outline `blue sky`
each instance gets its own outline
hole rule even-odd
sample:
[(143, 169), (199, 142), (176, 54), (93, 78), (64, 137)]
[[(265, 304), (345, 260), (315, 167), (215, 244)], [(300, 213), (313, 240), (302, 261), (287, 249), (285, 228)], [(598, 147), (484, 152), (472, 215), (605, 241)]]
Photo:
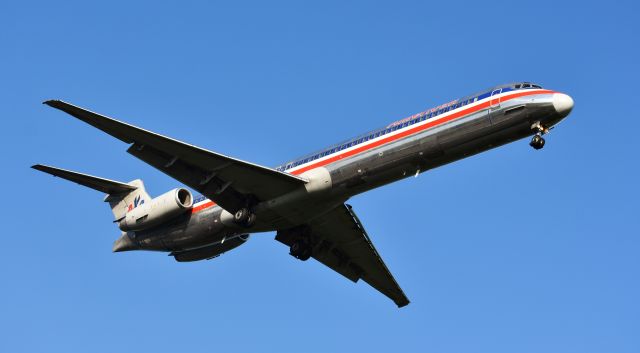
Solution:
[[(123, 352), (388, 351), (479, 352), (640, 352), (640, 305), (638, 120), (631, 107), (638, 101), (638, 4), (632, 1), (611, 3), (567, 1), (499, 2), (232, 2), (20, 2), (0, 4), (2, 148), (4, 152), (3, 253), (0, 257), (0, 352)], [(312, 260), (301, 264), (270, 234), (255, 235), (246, 245), (211, 261), (180, 265), (162, 253), (135, 252), (112, 254), (110, 249), (119, 232), (100, 193), (29, 170), (30, 164), (45, 163), (124, 181), (143, 178), (152, 196), (181, 185), (126, 153), (126, 145), (41, 103), (44, 99), (62, 99), (209, 149), (270, 167), (449, 100), (498, 84), (526, 79), (571, 95), (577, 104), (570, 117), (549, 135), (544, 151), (532, 151), (526, 139), (350, 199), (376, 246), (412, 302), (402, 310), (364, 283), (353, 284)]]

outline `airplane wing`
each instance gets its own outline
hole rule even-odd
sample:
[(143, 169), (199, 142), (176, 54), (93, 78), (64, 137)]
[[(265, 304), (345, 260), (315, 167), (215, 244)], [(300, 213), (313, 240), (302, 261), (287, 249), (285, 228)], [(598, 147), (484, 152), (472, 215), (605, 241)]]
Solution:
[(233, 158), (148, 131), (134, 126), (84, 109), (59, 100), (50, 100), (43, 103), (65, 112), (131, 145), (126, 151), (177, 180), (198, 191), (228, 211), (232, 213), (257, 201), (267, 200), (287, 193), (305, 184), (306, 179), (272, 169)]
[[(309, 224), (311, 236), (314, 244), (312, 256), (313, 258), (354, 282), (362, 279), (376, 289), (394, 301), (398, 307), (406, 306), (409, 301), (378, 253), (372, 243), (367, 233), (352, 209), (350, 205), (345, 204), (337, 207), (326, 214), (317, 218)], [(290, 233), (278, 232), (276, 240), (290, 246), (296, 238)]]

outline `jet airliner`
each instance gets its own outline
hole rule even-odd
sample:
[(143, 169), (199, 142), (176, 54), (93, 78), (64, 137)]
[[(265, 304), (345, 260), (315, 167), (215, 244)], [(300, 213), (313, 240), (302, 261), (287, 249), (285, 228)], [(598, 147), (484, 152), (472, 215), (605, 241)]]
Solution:
[(530, 144), (536, 151), (544, 147), (544, 135), (571, 112), (574, 102), (570, 96), (525, 81), (498, 86), (448, 102), (348, 140), (271, 168), (244, 161), (176, 140), (93, 112), (59, 100), (43, 102), (105, 132), (129, 145), (127, 152), (202, 194), (196, 197), (188, 189), (179, 187), (152, 199), (141, 181), (121, 182), (39, 164), (33, 168), (105, 193), (104, 201), (109, 204), (122, 235), (114, 242), (113, 251), (148, 250), (168, 252), (178, 262), (211, 259), (244, 244), (252, 233), (276, 232), (275, 239), (289, 247), (289, 254), (302, 261), (312, 258), (354, 282), (361, 279), (402, 307), (409, 304), (409, 300), (385, 264), (351, 206), (345, 203), (349, 198), (369, 190), (532, 135)]

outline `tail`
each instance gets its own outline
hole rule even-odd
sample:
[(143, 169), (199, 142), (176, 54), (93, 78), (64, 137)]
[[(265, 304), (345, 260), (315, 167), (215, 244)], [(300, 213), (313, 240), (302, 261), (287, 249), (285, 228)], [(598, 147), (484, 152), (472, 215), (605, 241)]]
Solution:
[(39, 164), (32, 166), (32, 168), (79, 184), (92, 189), (106, 193), (107, 195), (104, 199), (105, 202), (109, 202), (111, 208), (116, 222), (122, 220), (125, 216), (127, 211), (152, 200), (146, 191), (142, 180), (137, 179), (127, 183), (120, 182), (71, 171)]

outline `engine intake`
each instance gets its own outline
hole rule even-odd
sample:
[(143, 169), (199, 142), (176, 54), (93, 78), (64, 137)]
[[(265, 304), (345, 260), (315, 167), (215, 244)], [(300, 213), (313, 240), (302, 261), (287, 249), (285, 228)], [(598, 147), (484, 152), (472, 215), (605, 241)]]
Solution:
[(119, 228), (123, 231), (137, 231), (153, 227), (168, 221), (184, 213), (192, 208), (193, 204), (193, 196), (189, 190), (182, 188), (177, 188), (153, 199), (149, 202), (141, 205), (126, 213), (125, 217), (119, 222)]

